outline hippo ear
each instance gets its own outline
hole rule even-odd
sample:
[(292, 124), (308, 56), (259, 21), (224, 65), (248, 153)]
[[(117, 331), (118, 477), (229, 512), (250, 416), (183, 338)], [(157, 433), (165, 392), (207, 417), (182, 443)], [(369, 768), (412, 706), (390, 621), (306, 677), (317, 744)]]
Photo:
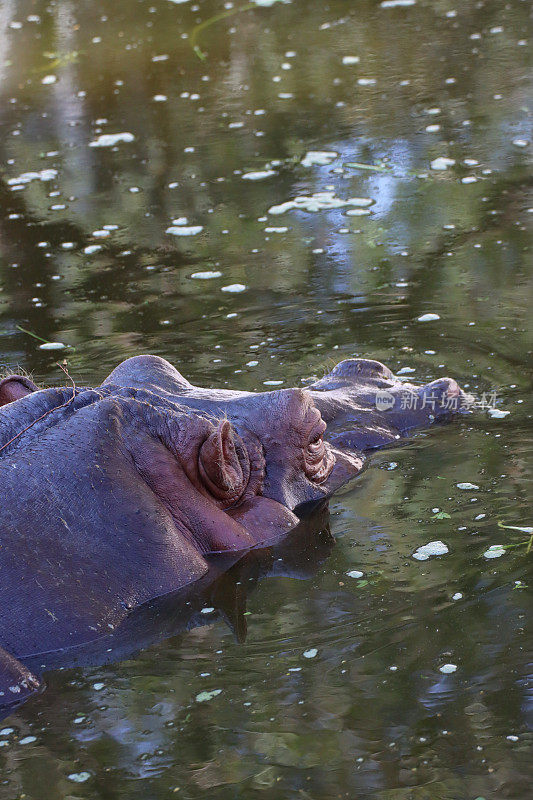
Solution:
[(250, 475), (250, 464), (248, 454), (240, 438), (235, 434), (229, 421), (225, 419), (219, 423), (217, 428), (206, 440), (200, 449), (198, 460), (199, 472), (205, 486), (213, 497), (226, 503), (230, 504), (239, 500), (247, 487)]
[(38, 387), (30, 380), (26, 376), (12, 375), (0, 381), (0, 407), (7, 404), (24, 397), (38, 390)]

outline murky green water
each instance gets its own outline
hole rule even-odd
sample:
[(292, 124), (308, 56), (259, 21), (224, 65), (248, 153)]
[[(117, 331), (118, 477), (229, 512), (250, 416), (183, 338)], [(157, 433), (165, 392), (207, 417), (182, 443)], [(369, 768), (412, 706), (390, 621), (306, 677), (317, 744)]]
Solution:
[[(164, 355), (197, 384), (261, 390), (268, 381), (294, 386), (348, 355), (375, 357), (421, 381), (449, 373), (478, 394), (497, 390), (499, 416), (480, 411), (471, 418), (418, 437), (401, 449), (382, 452), (356, 483), (332, 501), (330, 513), (260, 563), (238, 566), (177, 616), (190, 630), (163, 628), (174, 635), (122, 663), (50, 673), (47, 692), (0, 723), (0, 799), (43, 800), (74, 798), (345, 798), (471, 800), (531, 797), (531, 666), (531, 575), (524, 534), (497, 525), (533, 525), (531, 475), (531, 197), (527, 197), (530, 147), (529, 3), (511, 2), (280, 2), (239, 12), (219, 2), (5, 2), (0, 5), (0, 367), (21, 365), (43, 382), (64, 382), (56, 361), (66, 356), (77, 383), (99, 382), (121, 359), (143, 351)], [(418, 546), (442, 539), (450, 552), (423, 562), (411, 557)], [(17, 326), (76, 350), (47, 350)], [(518, 544), (496, 559), (483, 555), (495, 544)], [(194, 27), (226, 10), (228, 16), (199, 31), (190, 44)]]

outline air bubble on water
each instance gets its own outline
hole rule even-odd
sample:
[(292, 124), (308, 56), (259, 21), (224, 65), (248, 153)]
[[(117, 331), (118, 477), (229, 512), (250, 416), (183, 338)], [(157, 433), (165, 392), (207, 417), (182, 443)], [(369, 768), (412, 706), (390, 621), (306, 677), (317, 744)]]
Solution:
[(265, 227), (264, 231), (267, 233), (278, 233), (280, 234), (288, 232), (289, 228), (284, 226), (280, 226), (282, 227)]
[(361, 571), (355, 570), (351, 570), (346, 573), (347, 576), (356, 579), (362, 578), (365, 574)]
[(166, 102), (168, 98), (167, 97), (166, 95), (160, 94), (156, 94), (155, 96), (154, 94), (153, 101), (156, 102)]
[(359, 63), (360, 61), (360, 56), (347, 55), (342, 58), (342, 63), (345, 65), (354, 65)]
[(42, 78), (41, 83), (44, 85), (49, 85), (53, 84), (57, 81), (57, 77), (58, 76), (50, 74), (52, 75), (47, 75)]
[(371, 86), (376, 84), (377, 83), (376, 79), (372, 78), (360, 78), (357, 80), (357, 84), (361, 86)]
[(479, 486), (472, 483), (467, 482), (457, 483), (457, 488), (461, 489), (462, 490), (479, 490)]
[(428, 133), (435, 133), (439, 131), (440, 131), (441, 127), (439, 124), (432, 124), (427, 126), (426, 125), (425, 131)]
[(90, 245), (84, 248), (84, 253), (89, 255), (98, 252), (102, 250), (102, 246), (97, 244), (93, 244), (95, 245)]

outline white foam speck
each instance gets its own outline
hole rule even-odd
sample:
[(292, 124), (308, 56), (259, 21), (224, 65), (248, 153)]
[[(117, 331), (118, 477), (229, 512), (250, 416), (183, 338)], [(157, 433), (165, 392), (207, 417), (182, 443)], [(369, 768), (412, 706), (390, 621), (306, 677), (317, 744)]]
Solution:
[(457, 665), (450, 663), (446, 663), (439, 668), (439, 671), (444, 674), (450, 674), (454, 673), (457, 669)]
[(462, 483), (458, 483), (456, 487), (462, 490), (478, 490), (479, 486), (472, 483), (466, 482)]
[(347, 207), (359, 207), (373, 203), (367, 198), (352, 198), (344, 199), (337, 196), (334, 191), (324, 191), (308, 195), (302, 195), (278, 205), (273, 206), (267, 211), (271, 215), (278, 215), (283, 214), (291, 210), (302, 210), (310, 213)]
[(39, 347), (40, 350), (45, 350), (49, 351), (65, 349), (66, 345), (60, 342), (45, 342), (47, 343), (40, 344)]
[(359, 56), (355, 56), (347, 55), (342, 58), (342, 61), (343, 65), (354, 65), (359, 63), (360, 62), (360, 58)]
[(165, 232), (171, 235), (184, 237), (193, 236), (197, 235), (202, 232), (204, 226), (170, 226)]
[(463, 598), (463, 594), (461, 592), (457, 592), (452, 596), (452, 600), (457, 601)]
[(492, 559), (501, 557), (505, 554), (505, 550), (503, 546), (499, 544), (495, 544), (490, 546), (488, 550), (484, 552), (484, 557), (487, 559)]
[(364, 574), (363, 572), (356, 570), (351, 570), (346, 573), (346, 575), (350, 577), (355, 579), (362, 578)]
[(417, 318), (417, 321), (422, 322), (426, 322), (439, 320), (440, 318), (439, 314), (433, 313), (427, 313), (422, 315)]
[(418, 548), (413, 554), (413, 558), (420, 561), (424, 561), (433, 556), (438, 556), (446, 554), (450, 551), (449, 550), (446, 544), (439, 540), (436, 540), (428, 543)]
[(315, 648), (311, 648), (303, 652), (303, 657), (309, 659), (315, 658), (319, 651)]
[(49, 85), (54, 84), (57, 80), (57, 76), (53, 75), (47, 75), (42, 78), (41, 83), (44, 85)]
[(265, 170), (245, 173), (241, 176), (243, 180), (256, 181), (265, 179), (270, 177), (276, 174), (275, 170), (267, 169)]
[(379, 5), (383, 8), (408, 7), (416, 4), (416, 0), (383, 0)]
[(38, 172), (26, 172), (17, 177), (8, 179), (7, 184), (10, 186), (30, 183), (35, 180), (39, 180), (45, 182), (50, 181), (57, 177), (58, 173), (56, 169), (44, 169)]
[(97, 148), (98, 147), (111, 147), (119, 143), (124, 142), (129, 143), (134, 141), (135, 139), (134, 135), (128, 132), (122, 132), (124, 133), (108, 134), (102, 134), (95, 140), (89, 143), (89, 147)]
[(67, 776), (70, 781), (77, 783), (83, 783), (90, 779), (91, 775), (89, 772), (84, 771), (77, 773), (72, 773)]
[(510, 411), (497, 409), (498, 408), (489, 408), (488, 413), (491, 418), (498, 419), (502, 419), (510, 414)]
[(338, 153), (334, 151), (308, 151), (300, 163), (303, 167), (321, 166), (328, 165), (338, 157)]
[(202, 271), (200, 272), (196, 272), (191, 274), (191, 279), (208, 280), (213, 279), (221, 277), (223, 273), (219, 271)]
[(455, 165), (456, 161), (453, 159), (442, 156), (431, 161), (430, 164), (431, 169), (436, 171), (443, 170), (447, 170), (448, 167)]
[(101, 250), (103, 246), (96, 244), (92, 245), (90, 245), (84, 248), (84, 253), (87, 254), (92, 254), (97, 252)]
[(245, 291), (247, 287), (243, 284), (235, 283), (237, 284), (232, 284), (222, 287), (221, 286), (221, 291), (228, 293), (240, 293)]

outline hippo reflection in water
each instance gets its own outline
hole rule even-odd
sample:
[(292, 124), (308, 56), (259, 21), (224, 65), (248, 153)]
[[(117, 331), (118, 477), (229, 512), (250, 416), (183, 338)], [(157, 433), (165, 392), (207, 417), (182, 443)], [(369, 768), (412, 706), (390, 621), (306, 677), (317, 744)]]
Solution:
[(54, 661), (54, 655), (86, 646), (109, 635), (148, 603), (206, 578), (215, 552), (235, 562), (245, 551), (274, 544), (298, 524), (297, 514), (324, 503), (333, 491), (361, 472), (367, 451), (393, 443), (409, 431), (450, 415), (465, 397), (454, 380), (444, 378), (420, 387), (397, 380), (386, 366), (371, 360), (344, 360), (320, 380), (307, 387), (260, 393), (205, 389), (193, 386), (169, 363), (158, 356), (136, 356), (120, 364), (97, 389), (37, 388), (27, 377), (11, 375), (0, 384), (0, 706), (20, 702), (39, 689), (41, 680), (34, 672)]

